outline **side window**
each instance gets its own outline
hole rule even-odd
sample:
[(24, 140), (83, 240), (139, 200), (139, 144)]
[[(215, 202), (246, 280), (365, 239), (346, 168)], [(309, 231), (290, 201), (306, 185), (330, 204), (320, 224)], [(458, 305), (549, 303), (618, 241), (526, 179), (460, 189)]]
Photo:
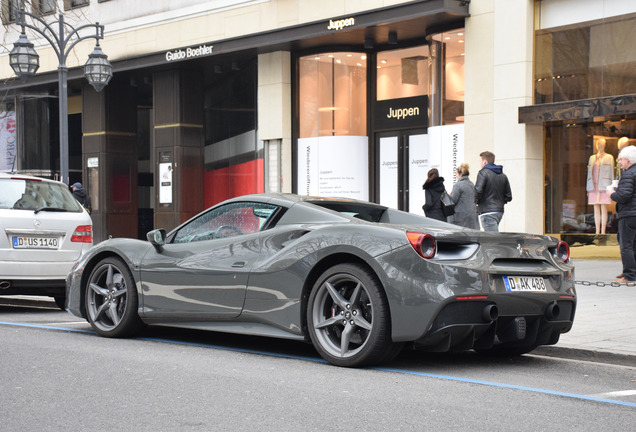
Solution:
[(79, 7), (86, 6), (89, 4), (89, 0), (64, 0), (64, 6), (65, 10), (73, 9), (74, 8)]
[(32, 3), (32, 13), (41, 15), (54, 13), (56, 9), (56, 5), (57, 1), (55, 0), (39, 0)]
[(262, 229), (278, 207), (270, 204), (247, 202), (241, 202), (224, 205), (210, 210), (191, 221), (177, 231), (171, 243), (185, 243), (230, 237), (257, 232)]
[(25, 8), (25, 0), (2, 0), (2, 22), (6, 24), (6, 23), (15, 22), (16, 20), (16, 15), (18, 11)]

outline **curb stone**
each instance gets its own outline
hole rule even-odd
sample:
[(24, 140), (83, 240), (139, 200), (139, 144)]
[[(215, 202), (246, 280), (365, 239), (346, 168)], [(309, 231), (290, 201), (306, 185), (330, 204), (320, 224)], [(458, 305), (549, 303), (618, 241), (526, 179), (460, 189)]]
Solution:
[(567, 347), (561, 347), (557, 345), (553, 346), (539, 346), (528, 354), (533, 354), (551, 357), (600, 363), (618, 365), (623, 366), (636, 367), (636, 356), (606, 351), (591, 350)]

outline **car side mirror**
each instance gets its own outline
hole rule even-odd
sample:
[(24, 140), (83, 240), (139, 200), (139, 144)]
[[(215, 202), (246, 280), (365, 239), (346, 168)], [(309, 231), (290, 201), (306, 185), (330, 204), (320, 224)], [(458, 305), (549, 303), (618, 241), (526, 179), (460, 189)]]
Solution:
[(162, 251), (165, 244), (166, 236), (166, 229), (155, 229), (147, 233), (147, 240), (160, 252)]

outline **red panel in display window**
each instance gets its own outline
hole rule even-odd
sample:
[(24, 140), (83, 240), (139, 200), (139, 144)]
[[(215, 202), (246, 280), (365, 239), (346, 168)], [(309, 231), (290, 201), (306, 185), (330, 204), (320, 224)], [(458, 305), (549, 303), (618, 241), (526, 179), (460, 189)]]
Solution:
[(206, 208), (230, 198), (242, 195), (256, 193), (260, 193), (264, 192), (264, 159), (257, 159), (255, 160), (227, 167), (205, 172), (204, 177), (204, 204)]
[(113, 202), (129, 202), (131, 198), (130, 195), (130, 176), (125, 174), (118, 174), (114, 173), (112, 177), (112, 192)]

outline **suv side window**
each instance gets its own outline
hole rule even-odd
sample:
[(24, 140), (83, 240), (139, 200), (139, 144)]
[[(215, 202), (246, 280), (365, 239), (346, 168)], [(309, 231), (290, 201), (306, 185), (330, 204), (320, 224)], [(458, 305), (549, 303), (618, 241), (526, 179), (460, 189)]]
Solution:
[(268, 222), (278, 207), (270, 204), (247, 202), (229, 203), (212, 209), (192, 220), (177, 231), (173, 237), (172, 243), (185, 243), (231, 237), (260, 231)]

